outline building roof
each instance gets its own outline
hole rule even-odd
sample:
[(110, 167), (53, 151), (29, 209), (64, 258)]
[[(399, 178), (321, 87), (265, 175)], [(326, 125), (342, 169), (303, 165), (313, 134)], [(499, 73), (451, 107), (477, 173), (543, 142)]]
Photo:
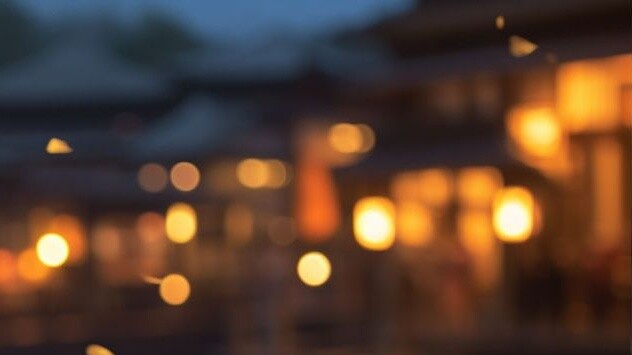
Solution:
[(61, 106), (77, 104), (102, 104), (154, 100), (165, 96), (168, 92), (168, 86), (161, 76), (143, 68), (136, 67), (119, 59), (100, 41), (82, 37), (72, 39), (60, 45), (56, 45), (41, 53), (35, 53), (29, 58), (12, 66), (4, 68), (0, 73), (0, 106)]

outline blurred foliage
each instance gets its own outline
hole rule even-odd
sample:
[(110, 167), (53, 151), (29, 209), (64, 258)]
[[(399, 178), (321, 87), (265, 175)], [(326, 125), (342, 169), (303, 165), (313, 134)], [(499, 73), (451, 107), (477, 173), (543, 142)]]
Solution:
[(0, 66), (19, 60), (39, 45), (37, 23), (25, 13), (14, 1), (8, 0), (2, 0), (0, 3)]

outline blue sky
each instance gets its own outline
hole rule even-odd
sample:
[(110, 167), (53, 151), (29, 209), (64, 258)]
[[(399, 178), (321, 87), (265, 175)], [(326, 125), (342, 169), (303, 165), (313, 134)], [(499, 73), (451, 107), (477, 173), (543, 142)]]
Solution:
[(107, 14), (126, 23), (133, 23), (146, 10), (161, 10), (189, 25), (195, 31), (209, 37), (216, 37), (227, 40), (248, 40), (263, 37), (271, 33), (285, 32), (298, 36), (317, 34), (341, 28), (365, 25), (383, 16), (400, 12), (412, 6), (413, 0), (271, 0), (267, 1), (255, 0), (80, 0), (19, 0), (20, 4), (38, 17), (47, 20), (57, 21), (67, 16)]

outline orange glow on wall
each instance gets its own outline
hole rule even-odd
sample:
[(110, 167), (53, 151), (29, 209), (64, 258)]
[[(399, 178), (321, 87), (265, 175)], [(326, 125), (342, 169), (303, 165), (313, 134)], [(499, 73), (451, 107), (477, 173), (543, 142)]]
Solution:
[(510, 137), (520, 152), (529, 156), (539, 158), (548, 158), (554, 156), (559, 153), (562, 145), (563, 135), (562, 128), (554, 113), (552, 108), (545, 106), (521, 106), (511, 110), (508, 116), (507, 123), (507, 129)]
[(21, 252), (18, 257), (18, 262), (17, 264), (19, 276), (24, 280), (30, 283), (37, 284), (41, 283), (49, 277), (52, 270), (41, 262), (38, 258), (35, 249), (30, 248)]
[(396, 208), (396, 228), (398, 241), (405, 245), (416, 247), (426, 245), (431, 241), (434, 236), (434, 223), (431, 212), (428, 208), (417, 202), (413, 201), (402, 201), (397, 203)]
[(466, 249), (474, 254), (489, 254), (491, 251), (495, 242), (493, 238), (494, 234), (492, 229), (491, 218), (491, 213), (484, 211), (467, 209), (458, 213), (457, 220), (457, 229), (460, 242)]
[(314, 242), (323, 241), (332, 237), (334, 233), (338, 230), (340, 222), (340, 215), (338, 198), (330, 168), (317, 159), (306, 157), (303, 160), (298, 162), (296, 173), (296, 186), (297, 192), (296, 217), (297, 227), (300, 236), (306, 240)]
[(9, 285), (13, 283), (16, 275), (16, 260), (14, 254), (7, 250), (0, 249), (0, 286), (5, 286)]
[(535, 205), (535, 201), (530, 191), (522, 187), (508, 187), (499, 191), (494, 198), (493, 209), (493, 226), (497, 236), (502, 241), (509, 243), (518, 243), (523, 242), (530, 238), (534, 229)]
[(353, 210), (353, 227), (355, 239), (361, 247), (369, 250), (380, 251), (388, 249), (393, 245), (395, 237), (395, 207), (392, 201), (384, 197), (366, 197), (357, 201)]
[(458, 237), (461, 244), (471, 257), (473, 265), (473, 275), (478, 287), (483, 290), (487, 290), (494, 286), (499, 279), (500, 273), (500, 252), (492, 228), (492, 217), (489, 211), (474, 209), (466, 209), (459, 212), (457, 219), (457, 225)]
[(457, 192), (459, 203), (464, 206), (487, 208), (491, 206), (494, 196), (498, 189), (502, 188), (503, 184), (503, 179), (501, 174), (496, 168), (490, 167), (473, 167), (461, 169), (458, 173), (457, 178)]
[(427, 205), (433, 207), (443, 207), (449, 203), (453, 196), (454, 185), (452, 173), (448, 169), (435, 168), (420, 171), (418, 176), (419, 194), (421, 201)]
[(600, 131), (612, 129), (619, 125), (621, 79), (617, 78), (617, 70), (606, 60), (585, 60), (562, 65), (558, 70), (556, 78), (556, 106), (566, 128), (571, 132)]
[(418, 199), (420, 191), (419, 187), (419, 183), (418, 174), (415, 172), (404, 172), (396, 175), (393, 179), (391, 185), (391, 193), (395, 199), (400, 200)]

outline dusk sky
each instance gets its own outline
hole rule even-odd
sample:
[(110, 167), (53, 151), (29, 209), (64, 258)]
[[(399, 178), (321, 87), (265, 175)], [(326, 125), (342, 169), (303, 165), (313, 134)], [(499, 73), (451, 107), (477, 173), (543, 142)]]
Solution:
[(147, 10), (159, 10), (171, 15), (189, 25), (195, 31), (205, 36), (229, 40), (257, 39), (272, 33), (284, 32), (299, 36), (323, 33), (337, 29), (364, 25), (389, 14), (395, 14), (412, 6), (413, 0), (275, 0), (271, 1), (249, 0), (212, 1), (189, 0), (97, 0), (87, 1), (65, 0), (22, 0), (18, 2), (39, 18), (55, 21), (69, 16), (107, 14), (123, 22), (132, 23)]

